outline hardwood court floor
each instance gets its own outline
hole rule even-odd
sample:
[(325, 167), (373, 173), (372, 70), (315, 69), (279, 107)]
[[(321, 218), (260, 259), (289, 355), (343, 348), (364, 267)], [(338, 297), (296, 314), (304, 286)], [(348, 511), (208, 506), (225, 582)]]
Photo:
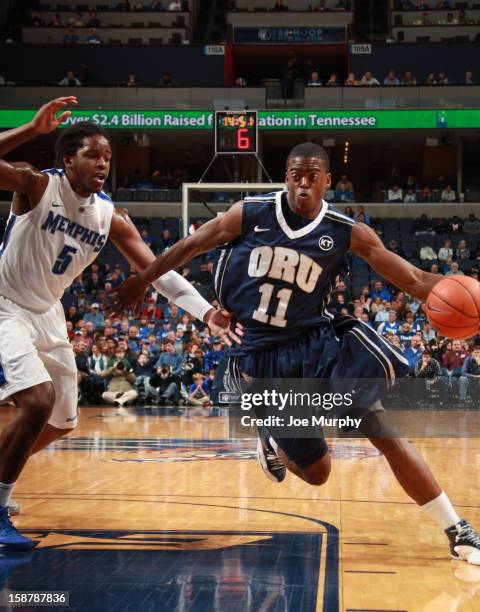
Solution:
[[(125, 417), (108, 408), (83, 408), (79, 426), (71, 435), (30, 459), (14, 493), (23, 509), (15, 524), (40, 542), (33, 553), (0, 555), (0, 605), (12, 590), (70, 590), (70, 610), (130, 610), (252, 612), (374, 611), (451, 612), (480, 611), (480, 568), (449, 560), (447, 540), (405, 495), (394, 480), (383, 457), (364, 440), (333, 440), (334, 467), (328, 484), (314, 488), (289, 474), (282, 484), (273, 484), (264, 477), (255, 459), (255, 440), (229, 440), (226, 418), (161, 416), (134, 409)], [(479, 439), (419, 439), (418, 446), (462, 515), (480, 527), (479, 477)], [(1, 408), (0, 426), (6, 422), (13, 411)]]

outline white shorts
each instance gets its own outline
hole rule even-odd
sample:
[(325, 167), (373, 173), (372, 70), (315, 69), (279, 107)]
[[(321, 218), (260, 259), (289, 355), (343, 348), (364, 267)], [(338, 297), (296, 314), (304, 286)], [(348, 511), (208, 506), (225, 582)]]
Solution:
[(77, 422), (77, 370), (73, 351), (67, 335), (64, 311), (60, 301), (44, 314), (32, 313), (0, 295), (0, 363), (5, 381), (0, 387), (0, 401), (20, 391), (45, 382), (52, 382), (55, 390), (55, 402), (49, 424), (59, 429), (69, 429), (75, 427)]

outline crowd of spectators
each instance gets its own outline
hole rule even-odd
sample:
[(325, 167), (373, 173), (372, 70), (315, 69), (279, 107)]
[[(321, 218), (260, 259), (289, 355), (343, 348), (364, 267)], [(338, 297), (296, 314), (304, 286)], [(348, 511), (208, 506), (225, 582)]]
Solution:
[[(123, 407), (128, 402), (155, 404), (163, 406), (185, 404), (208, 407), (211, 401), (212, 387), (218, 365), (224, 354), (224, 348), (219, 338), (210, 337), (209, 329), (173, 304), (162, 303), (156, 293), (150, 294), (138, 318), (126, 317), (108, 317), (103, 310), (106, 293), (125, 279), (125, 274), (119, 264), (111, 268), (106, 264), (93, 263), (87, 271), (76, 279), (69, 290), (73, 302), (66, 310), (67, 332), (74, 349), (78, 372), (80, 400), (85, 403), (102, 401)], [(205, 261), (205, 267), (197, 279), (190, 279), (199, 284), (206, 280), (205, 274), (209, 269), (207, 282), (211, 283), (211, 266)], [(148, 231), (144, 229), (144, 239), (148, 237)]]
[(393, 182), (391, 187), (385, 191), (385, 201), (395, 203), (431, 203), (436, 202), (447, 203), (462, 202), (465, 194), (457, 194), (451, 183), (446, 179), (444, 175), (438, 175), (435, 181), (428, 185), (420, 185), (419, 181), (413, 175), (409, 175), (402, 187), (398, 182)]
[[(418, 80), (411, 70), (406, 70), (400, 78), (395, 70), (390, 68), (384, 78), (379, 77), (375, 77), (371, 71), (366, 71), (361, 78), (357, 78), (354, 72), (350, 72), (342, 84), (347, 87), (356, 86), (409, 86), (426, 85), (424, 86), (457, 84), (464, 85), (476, 85), (477, 83), (471, 69), (464, 70), (463, 78), (457, 81), (448, 77), (445, 71), (441, 70), (436, 73), (432, 71), (428, 72), (423, 80)], [(324, 86), (342, 86), (341, 80), (336, 73), (329, 73), (329, 77), (322, 81), (319, 72), (319, 68), (314, 68), (305, 77), (305, 83), (307, 87)]]
[[(353, 296), (345, 283), (341, 281), (336, 287), (329, 310), (333, 313), (342, 314), (349, 314), (375, 329), (390, 343), (402, 349), (409, 364), (410, 376), (416, 378), (424, 378), (428, 392), (437, 385), (450, 399), (457, 398), (464, 402), (474, 392), (478, 394), (480, 379), (480, 347), (475, 341), (469, 342), (439, 337), (428, 321), (426, 315), (425, 304), (416, 298), (411, 298), (403, 292), (383, 284), (380, 279), (361, 288), (360, 296)], [(478, 278), (478, 266), (475, 272)]]
[[(327, 3), (326, 0), (320, 0), (316, 3), (309, 4), (308, 9), (310, 11), (320, 12), (339, 11), (349, 11), (352, 7), (352, 2), (349, 0), (335, 0), (332, 2)], [(288, 0), (274, 0), (274, 3), (271, 9), (273, 11), (299, 11), (295, 6), (295, 0), (288, 2)]]

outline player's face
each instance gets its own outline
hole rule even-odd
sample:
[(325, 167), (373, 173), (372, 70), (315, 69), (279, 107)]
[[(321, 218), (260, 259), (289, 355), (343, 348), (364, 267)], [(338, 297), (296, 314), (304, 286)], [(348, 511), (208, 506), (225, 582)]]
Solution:
[(316, 215), (320, 208), (326, 190), (330, 187), (331, 181), (331, 176), (322, 160), (314, 157), (293, 157), (288, 162), (286, 176), (286, 184), (288, 192), (288, 199), (290, 207), (295, 211), (307, 216), (309, 214)]
[(83, 147), (79, 148), (74, 156), (65, 158), (65, 165), (68, 171), (70, 170), (69, 178), (75, 190), (79, 195), (86, 196), (92, 193), (97, 193), (101, 191), (109, 174), (112, 154), (110, 143), (104, 136), (98, 135), (94, 135), (84, 139)]

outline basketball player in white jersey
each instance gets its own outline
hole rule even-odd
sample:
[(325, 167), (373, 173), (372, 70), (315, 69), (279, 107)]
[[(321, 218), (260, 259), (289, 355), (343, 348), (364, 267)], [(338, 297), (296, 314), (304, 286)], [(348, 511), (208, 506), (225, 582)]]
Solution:
[[(2, 159), (9, 151), (39, 135), (51, 132), (71, 114), (65, 107), (77, 103), (76, 97), (62, 97), (43, 105), (30, 123), (0, 134), (0, 189), (15, 191), (0, 253), (0, 400), (11, 397), (17, 408), (17, 414), (4, 428), (0, 436), (0, 543), (5, 549), (31, 549), (36, 543), (19, 533), (10, 521), (8, 506), (14, 486), (29, 456), (73, 429), (77, 421), (77, 373), (73, 352), (67, 336), (64, 313), (60, 300), (65, 289), (97, 256), (109, 237), (129, 262), (141, 271), (156, 259), (126, 214), (114, 209), (111, 199), (101, 191), (109, 173), (112, 152), (108, 137), (102, 128), (90, 123), (78, 123), (62, 132), (56, 143), (57, 169), (41, 171), (26, 163), (10, 163)], [(236, 337), (229, 329), (230, 315), (212, 308), (188, 282), (176, 273), (169, 273), (153, 283), (158, 291), (194, 316), (207, 323), (215, 335)]]

